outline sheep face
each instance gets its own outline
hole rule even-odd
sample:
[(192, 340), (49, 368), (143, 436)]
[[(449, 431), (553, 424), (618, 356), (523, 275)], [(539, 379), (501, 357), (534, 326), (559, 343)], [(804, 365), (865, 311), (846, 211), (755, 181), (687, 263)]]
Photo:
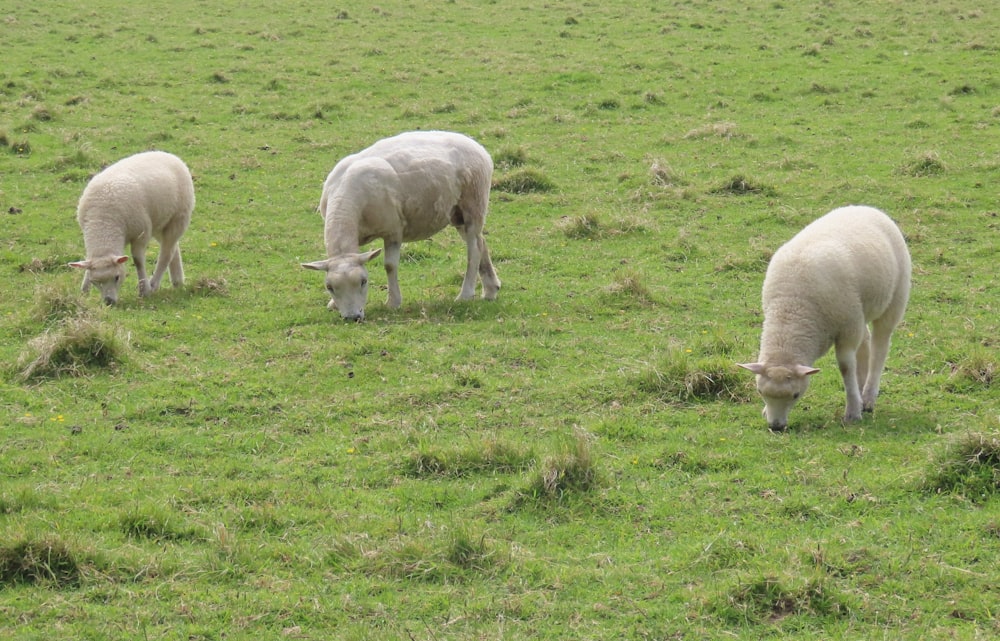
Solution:
[(73, 267), (85, 270), (81, 291), (85, 293), (93, 286), (97, 287), (101, 294), (103, 300), (108, 306), (117, 303), (119, 290), (126, 275), (125, 263), (129, 260), (127, 256), (114, 256), (68, 263)]
[(787, 428), (789, 412), (808, 387), (810, 377), (820, 370), (804, 365), (780, 366), (768, 366), (758, 363), (740, 365), (756, 374), (756, 386), (765, 403), (763, 414), (771, 430), (782, 431)]
[(368, 288), (368, 274), (365, 264), (380, 253), (381, 249), (361, 254), (350, 254), (311, 263), (301, 264), (304, 268), (326, 272), (326, 288), (331, 297), (327, 307), (339, 311), (343, 319), (361, 322), (364, 318), (364, 308), (367, 300)]

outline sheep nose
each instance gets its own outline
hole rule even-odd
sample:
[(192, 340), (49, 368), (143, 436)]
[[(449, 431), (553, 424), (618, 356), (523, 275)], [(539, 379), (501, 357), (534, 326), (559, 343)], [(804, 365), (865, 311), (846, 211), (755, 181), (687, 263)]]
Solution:
[(108, 306), (112, 306), (116, 303), (115, 299), (108, 297), (104, 297), (103, 302)]
[(364, 315), (362, 311), (358, 313), (352, 313), (343, 315), (343, 318), (348, 321), (352, 321), (360, 323), (364, 320)]

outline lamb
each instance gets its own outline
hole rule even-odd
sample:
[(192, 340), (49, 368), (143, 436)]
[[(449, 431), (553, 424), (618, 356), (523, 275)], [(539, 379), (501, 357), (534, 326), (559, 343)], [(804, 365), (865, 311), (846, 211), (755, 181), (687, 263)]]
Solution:
[(418, 131), (403, 133), (380, 141), (339, 161), (325, 180), (318, 211), (325, 221), (326, 259), (302, 264), (304, 268), (326, 272), (326, 287), (331, 297), (328, 308), (338, 310), (345, 320), (363, 321), (368, 287), (368, 274), (365, 265), (383, 250), (375, 249), (362, 254), (358, 248), (380, 237), (384, 241), (384, 265), (388, 282), (387, 307), (397, 309), (402, 301), (397, 274), (402, 243), (429, 238), (449, 225), (454, 226), (465, 241), (467, 252), (467, 264), (458, 300), (474, 299), (478, 274), (483, 280), (483, 299), (494, 300), (501, 286), (483, 235), (494, 163), (487, 151), (475, 141), (461, 134), (442, 131)]
[(845, 423), (860, 420), (863, 411), (873, 411), (892, 333), (903, 317), (910, 291), (911, 259), (902, 233), (893, 221), (882, 211), (868, 206), (849, 206), (835, 209), (804, 228), (774, 254), (767, 269), (762, 292), (764, 320), (758, 362), (739, 365), (756, 374), (756, 385), (765, 402), (764, 415), (771, 430), (785, 430), (789, 411), (808, 386), (810, 377), (820, 371), (811, 365), (833, 345), (846, 392)]
[[(126, 273), (125, 264), (129, 258), (122, 253), (126, 244), (130, 244), (139, 281), (138, 286), (139, 296), (146, 296), (157, 290), (168, 266), (173, 287), (183, 286), (184, 271), (178, 242), (188, 227), (195, 202), (194, 188), (190, 171), (183, 161), (175, 155), (157, 150), (133, 155), (116, 162), (93, 177), (84, 190), (78, 204), (77, 219), (83, 233), (86, 252), (86, 260), (68, 263), (73, 267), (85, 270), (81, 291), (87, 292), (92, 285), (98, 288), (105, 303), (111, 305), (117, 303), (119, 290)], [(147, 281), (145, 252), (151, 237), (158, 240), (160, 249), (152, 279)]]

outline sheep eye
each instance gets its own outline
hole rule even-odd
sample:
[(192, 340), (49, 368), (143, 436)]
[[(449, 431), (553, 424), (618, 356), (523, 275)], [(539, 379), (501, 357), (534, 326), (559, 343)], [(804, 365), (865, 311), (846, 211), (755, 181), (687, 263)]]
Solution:
[(361, 286), (363, 287), (367, 286), (368, 282), (367, 278), (362, 278), (361, 281)]
[(798, 393), (794, 393), (793, 396), (793, 400), (797, 400), (799, 398), (800, 394)]

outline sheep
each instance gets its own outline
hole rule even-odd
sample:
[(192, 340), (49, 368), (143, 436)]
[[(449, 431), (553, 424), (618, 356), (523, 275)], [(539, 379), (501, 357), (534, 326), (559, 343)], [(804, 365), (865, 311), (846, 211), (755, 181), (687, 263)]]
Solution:
[(789, 411), (807, 388), (811, 377), (820, 371), (811, 365), (833, 345), (846, 392), (845, 423), (861, 420), (862, 411), (873, 412), (893, 331), (902, 319), (908, 300), (911, 281), (911, 259), (903, 236), (896, 224), (882, 211), (868, 206), (845, 206), (832, 211), (811, 223), (775, 252), (767, 268), (762, 293), (764, 319), (758, 362), (739, 365), (755, 374), (757, 389), (765, 401), (764, 416), (771, 430), (786, 430)]
[[(125, 264), (129, 258), (122, 253), (126, 244), (130, 244), (139, 282), (138, 289), (140, 297), (157, 290), (165, 272), (168, 268), (173, 287), (183, 286), (184, 275), (179, 240), (188, 227), (195, 202), (194, 188), (190, 171), (183, 161), (175, 155), (160, 151), (149, 151), (124, 158), (111, 165), (93, 177), (84, 190), (77, 207), (77, 219), (83, 233), (86, 252), (86, 260), (68, 263), (72, 267), (85, 270), (82, 287), (85, 294), (92, 285), (98, 288), (105, 303), (111, 305), (117, 303), (119, 290), (126, 273)], [(158, 240), (160, 249), (152, 279), (147, 281), (145, 252), (151, 237)]]
[(403, 303), (397, 277), (402, 243), (429, 238), (450, 224), (456, 228), (467, 247), (467, 264), (458, 300), (474, 299), (478, 273), (483, 280), (483, 299), (494, 300), (501, 286), (491, 259), (483, 234), (488, 205), (493, 163), (489, 153), (474, 140), (461, 134), (442, 131), (415, 131), (383, 139), (365, 149), (340, 160), (325, 179), (319, 209), (323, 221), (327, 259), (300, 265), (304, 268), (326, 272), (326, 287), (331, 297), (327, 307), (339, 311), (343, 319), (363, 321), (368, 287), (367, 262), (380, 254), (381, 248), (362, 253), (358, 248), (378, 238), (383, 239), (388, 287), (387, 307), (394, 310)]

